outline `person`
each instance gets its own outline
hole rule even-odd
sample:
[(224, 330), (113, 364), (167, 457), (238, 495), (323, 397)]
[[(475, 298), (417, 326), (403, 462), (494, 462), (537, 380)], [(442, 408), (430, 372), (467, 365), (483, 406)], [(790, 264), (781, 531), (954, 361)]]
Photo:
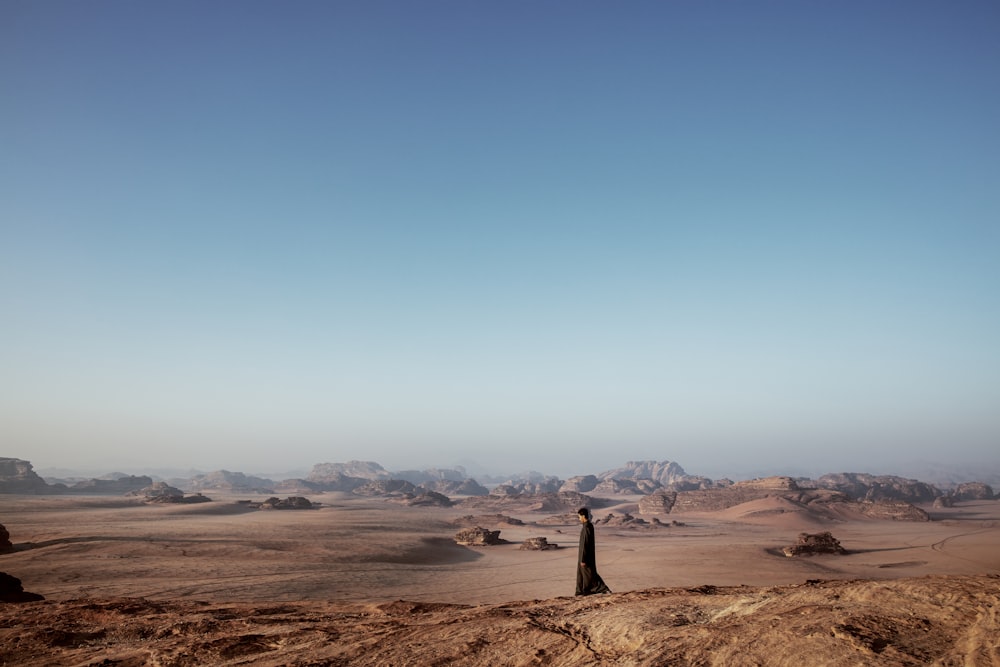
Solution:
[(576, 595), (588, 595), (602, 593), (612, 592), (599, 575), (596, 568), (596, 554), (594, 532), (594, 527), (591, 521), (590, 510), (585, 507), (578, 510), (579, 519), (582, 525), (580, 536), (577, 568)]

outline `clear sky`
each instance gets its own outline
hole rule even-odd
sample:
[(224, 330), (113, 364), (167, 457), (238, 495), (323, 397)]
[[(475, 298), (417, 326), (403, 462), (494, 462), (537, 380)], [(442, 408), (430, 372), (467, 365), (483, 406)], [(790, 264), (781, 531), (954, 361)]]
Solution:
[(997, 463), (1000, 440), (1000, 7), (996, 2), (882, 1), (468, 2), (2, 1), (0, 21), (0, 455), (30, 459), (36, 467), (73, 466), (110, 470), (162, 466), (270, 472), (352, 459), (376, 460), (391, 469), (472, 464), (500, 472), (593, 473), (639, 459), (675, 460), (692, 473), (720, 476), (730, 470), (870, 470), (891, 468), (893, 459)]

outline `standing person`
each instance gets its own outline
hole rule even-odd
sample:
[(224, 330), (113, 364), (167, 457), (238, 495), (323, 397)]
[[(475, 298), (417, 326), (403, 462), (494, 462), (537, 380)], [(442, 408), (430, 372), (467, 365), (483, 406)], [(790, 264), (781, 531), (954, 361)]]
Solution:
[(594, 530), (589, 509), (585, 507), (578, 510), (579, 519), (582, 525), (580, 536), (577, 568), (576, 595), (586, 595), (611, 592), (598, 573), (596, 567), (596, 555)]

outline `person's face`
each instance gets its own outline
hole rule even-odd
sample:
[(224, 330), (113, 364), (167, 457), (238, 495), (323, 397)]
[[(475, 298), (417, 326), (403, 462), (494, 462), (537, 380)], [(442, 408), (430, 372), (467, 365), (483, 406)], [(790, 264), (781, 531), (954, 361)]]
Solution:
[(584, 514), (580, 514), (578, 515), (580, 523), (586, 523), (588, 517)]

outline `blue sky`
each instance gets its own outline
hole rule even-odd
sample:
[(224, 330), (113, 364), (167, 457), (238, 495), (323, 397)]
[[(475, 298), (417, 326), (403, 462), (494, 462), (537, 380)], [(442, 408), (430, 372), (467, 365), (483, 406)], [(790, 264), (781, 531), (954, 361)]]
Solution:
[(1000, 427), (1000, 13), (993, 2), (170, 2), (8, 2), (0, 5), (0, 431), (4, 455), (29, 459), (38, 467), (136, 468), (160, 466), (276, 471), (350, 459), (376, 460), (393, 469), (461, 464), (502, 472), (533, 469), (563, 475), (597, 472), (637, 459), (675, 460), (694, 474), (892, 469), (895, 459), (996, 464)]

